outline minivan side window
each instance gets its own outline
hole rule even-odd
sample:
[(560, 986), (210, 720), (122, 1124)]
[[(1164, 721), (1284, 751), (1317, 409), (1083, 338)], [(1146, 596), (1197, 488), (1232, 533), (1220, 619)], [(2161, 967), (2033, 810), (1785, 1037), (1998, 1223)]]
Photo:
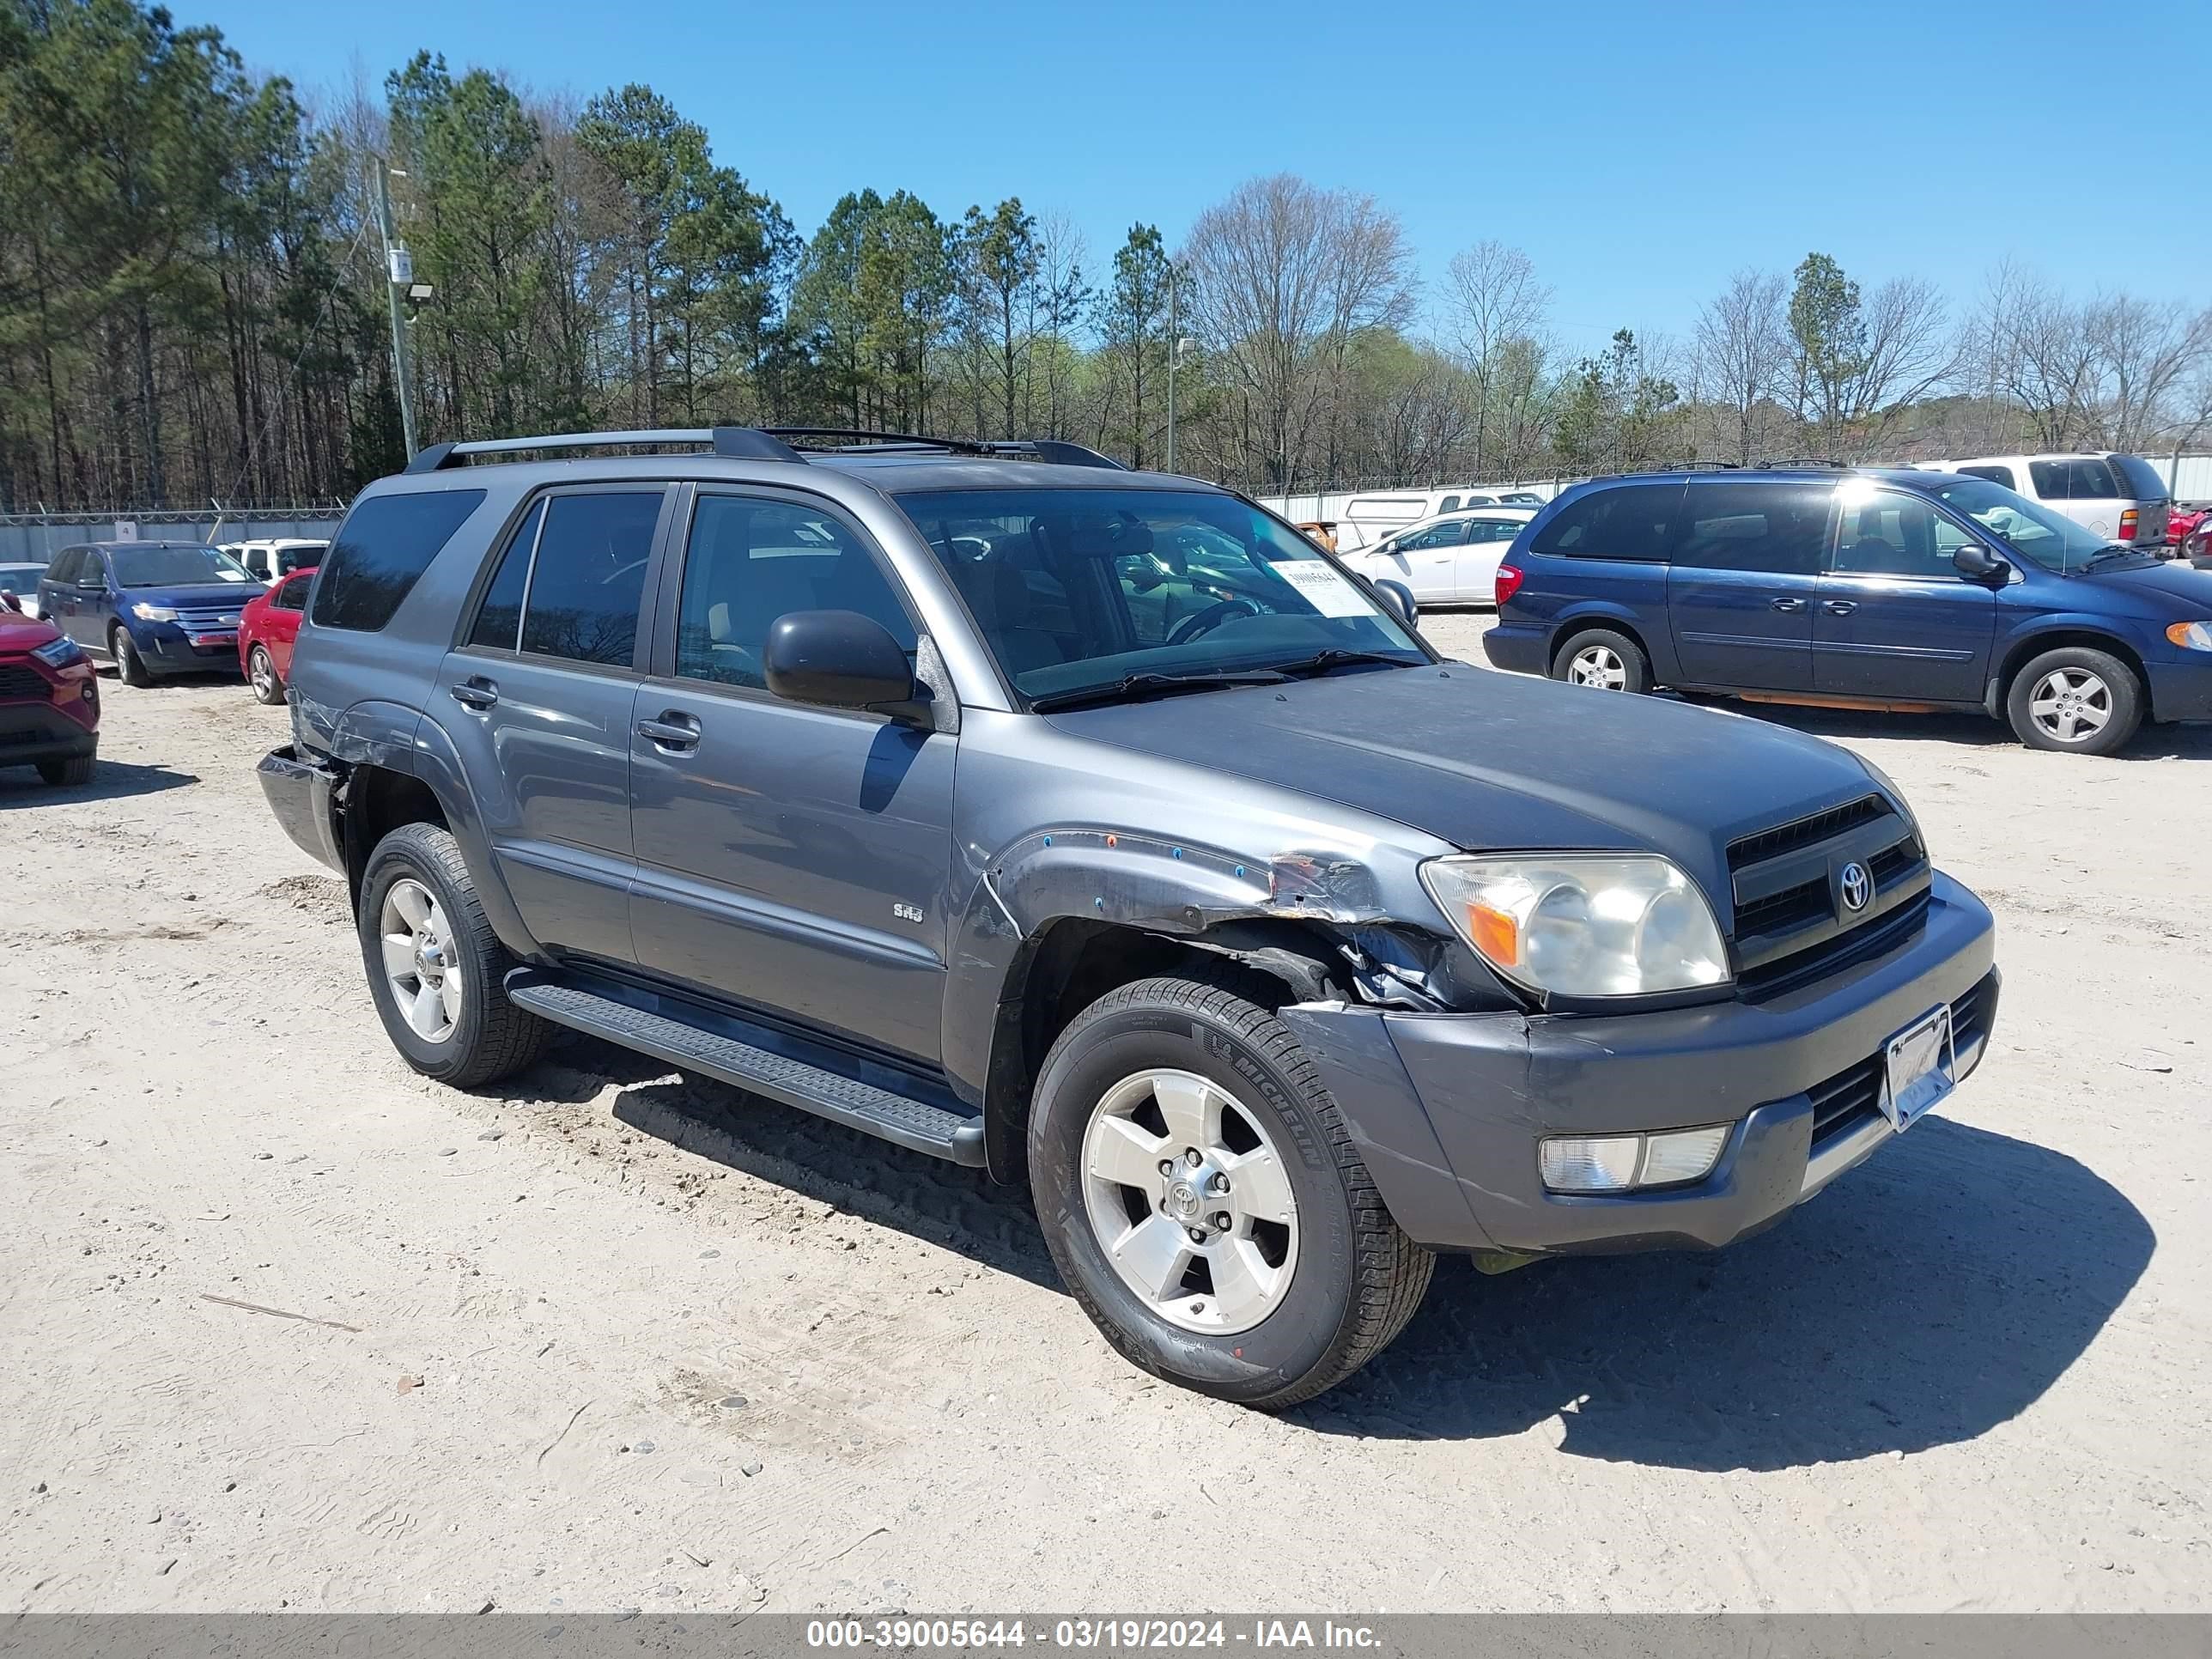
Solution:
[(1595, 490), (1562, 507), (1531, 542), (1532, 554), (1661, 562), (1668, 559), (1674, 514), (1684, 487), (1679, 483), (1626, 485)]
[(2013, 469), (2003, 465), (1963, 465), (1957, 470), (1960, 474), (1980, 477), (2009, 489), (2018, 489)]
[(486, 498), (483, 489), (439, 489), (382, 495), (360, 502), (344, 521), (323, 563), (309, 615), (314, 626), (374, 632), (386, 626), (419, 578), (462, 524)]
[(1838, 574), (1874, 575), (1923, 580), (1958, 580), (1951, 555), (1968, 538), (1942, 518), (1924, 498), (1901, 492), (1878, 490), (1846, 497), (1843, 502), (1832, 568)]
[(1692, 483), (1686, 488), (1671, 562), (1676, 566), (1808, 576), (1818, 574), (1826, 540), (1832, 489), (1819, 484), (1761, 483)]
[(59, 585), (70, 585), (76, 583), (77, 568), (83, 556), (82, 549), (65, 549), (55, 556), (46, 574), (46, 579)]
[(705, 494), (697, 501), (685, 561), (678, 616), (676, 672), (682, 678), (764, 689), (763, 651), (774, 622), (793, 611), (826, 609), (853, 611), (884, 624), (912, 659), (918, 648), (917, 632), (886, 577), (867, 549), (842, 522), (821, 510), (782, 501)]

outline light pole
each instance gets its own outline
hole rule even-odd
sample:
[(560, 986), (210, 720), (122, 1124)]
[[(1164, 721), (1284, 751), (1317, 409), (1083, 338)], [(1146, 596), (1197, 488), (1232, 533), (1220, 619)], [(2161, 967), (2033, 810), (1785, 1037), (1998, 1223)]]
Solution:
[(384, 156), (371, 152), (375, 209), (385, 254), (387, 299), (395, 387), (401, 416), (404, 445), (410, 462), (418, 451), (401, 296), (404, 289), (412, 295), (421, 285), (414, 283), (410, 251), (396, 240), (388, 185), (389, 166)]

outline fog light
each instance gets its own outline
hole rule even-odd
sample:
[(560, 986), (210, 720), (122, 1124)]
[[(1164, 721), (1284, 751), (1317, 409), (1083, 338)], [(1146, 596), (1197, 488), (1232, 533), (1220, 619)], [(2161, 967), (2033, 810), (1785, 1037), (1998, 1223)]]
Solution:
[(1645, 1135), (1549, 1138), (1540, 1142), (1540, 1165), (1544, 1185), (1551, 1191), (1571, 1194), (1621, 1193), (1642, 1188), (1677, 1185), (1701, 1180), (1712, 1170), (1727, 1143), (1731, 1127), (1722, 1125)]
[(1656, 1134), (1648, 1137), (1644, 1158), (1636, 1185), (1649, 1188), (1702, 1180), (1713, 1169), (1729, 1138), (1729, 1126), (1724, 1125)]
[(1634, 1186), (1644, 1141), (1641, 1135), (1608, 1137), (1565, 1137), (1543, 1139), (1539, 1149), (1543, 1182), (1550, 1190), (1571, 1193), (1625, 1192)]

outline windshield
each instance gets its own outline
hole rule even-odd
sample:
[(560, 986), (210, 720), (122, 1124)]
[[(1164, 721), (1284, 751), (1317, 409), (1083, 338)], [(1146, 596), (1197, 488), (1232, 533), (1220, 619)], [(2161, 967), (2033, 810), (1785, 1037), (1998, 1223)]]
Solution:
[(2069, 519), (1987, 480), (1960, 475), (1954, 480), (1933, 486), (1929, 492), (2002, 539), (2012, 550), (2056, 573), (2079, 568), (2112, 544)]
[(118, 584), (125, 588), (176, 586), (223, 582), (246, 582), (253, 580), (242, 565), (220, 549), (181, 544), (116, 548), (110, 556)]
[(1371, 652), (1413, 665), (1430, 660), (1420, 643), (1303, 535), (1236, 498), (1211, 493), (1147, 490), (995, 489), (907, 493), (896, 498), (945, 567), (1002, 669), (1024, 696), (1033, 698), (1115, 686), (1129, 675), (1200, 676), (1302, 664), (1325, 651)]

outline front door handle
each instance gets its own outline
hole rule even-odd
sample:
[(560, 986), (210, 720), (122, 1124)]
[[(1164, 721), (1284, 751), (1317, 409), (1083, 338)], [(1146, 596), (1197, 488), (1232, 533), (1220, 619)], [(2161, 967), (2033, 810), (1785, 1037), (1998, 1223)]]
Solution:
[(638, 734), (648, 739), (663, 750), (672, 752), (688, 752), (696, 748), (701, 739), (702, 729), (697, 718), (678, 710), (664, 710), (659, 719), (639, 720), (636, 728)]
[(1771, 606), (1776, 611), (1784, 612), (1802, 611), (1805, 607), (1805, 601), (1802, 599), (1788, 597), (1778, 597), (1771, 599)]
[(495, 684), (479, 675), (457, 684), (451, 689), (451, 695), (456, 701), (474, 710), (481, 711), (489, 709), (499, 702), (499, 695)]
[(1850, 614), (1857, 608), (1857, 602), (1840, 599), (1832, 599), (1824, 602), (1824, 608), (1832, 615), (1843, 616)]

